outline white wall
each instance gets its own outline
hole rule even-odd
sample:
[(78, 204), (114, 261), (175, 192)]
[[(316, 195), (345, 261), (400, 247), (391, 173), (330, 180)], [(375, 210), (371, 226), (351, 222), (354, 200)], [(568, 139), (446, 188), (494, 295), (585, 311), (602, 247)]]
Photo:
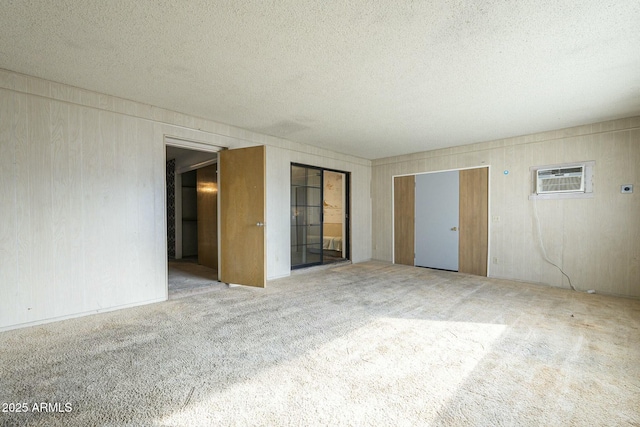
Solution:
[(355, 263), (371, 259), (371, 201), (370, 197), (371, 181), (371, 169), (369, 160), (350, 158), (310, 147), (308, 152), (272, 147), (267, 147), (267, 266), (268, 278), (275, 278), (289, 275), (291, 267), (290, 210), (290, 163), (297, 163), (333, 169), (351, 173), (351, 260)]
[(352, 171), (354, 213), (362, 218), (354, 223), (353, 259), (359, 261), (371, 258), (370, 185), (370, 162), (205, 120), (0, 69), (0, 330), (164, 300), (167, 296), (165, 157), (164, 134), (231, 148), (267, 144), (267, 224), (268, 278), (289, 274), (289, 163), (293, 161)]
[(540, 200), (536, 201), (544, 245), (550, 259), (563, 268), (576, 288), (610, 294), (640, 297), (640, 190), (628, 195), (620, 194), (620, 184), (633, 184), (640, 188), (640, 117), (607, 122), (501, 140), (376, 160), (372, 167), (373, 229), (373, 256), (377, 259), (392, 261), (392, 177), (396, 175), (490, 165), (490, 260), (496, 257), (497, 263), (489, 263), (489, 276), (568, 287), (568, 282), (556, 268), (544, 261), (539, 243), (533, 202), (528, 199), (531, 181), (529, 167), (535, 166), (594, 160), (594, 197), (590, 199)]

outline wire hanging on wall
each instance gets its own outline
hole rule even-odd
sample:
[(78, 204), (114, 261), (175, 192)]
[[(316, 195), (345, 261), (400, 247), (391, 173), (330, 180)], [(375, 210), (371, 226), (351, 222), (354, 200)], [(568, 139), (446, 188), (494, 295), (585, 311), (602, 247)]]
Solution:
[(558, 269), (567, 279), (570, 287), (574, 291), (578, 291), (572, 284), (570, 277), (565, 273), (561, 267), (560, 267), (549, 258), (546, 251), (542, 237), (541, 228), (539, 217), (537, 209), (537, 204), (535, 199), (533, 199), (533, 204), (534, 216), (536, 224), (536, 229), (539, 241), (540, 247), (542, 251), (543, 259), (548, 263), (552, 265)]

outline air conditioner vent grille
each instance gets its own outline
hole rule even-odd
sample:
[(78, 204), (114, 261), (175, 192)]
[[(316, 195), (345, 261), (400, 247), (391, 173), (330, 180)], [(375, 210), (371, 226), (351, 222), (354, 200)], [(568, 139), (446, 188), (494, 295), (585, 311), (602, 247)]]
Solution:
[(541, 169), (537, 170), (537, 179), (536, 192), (539, 194), (576, 192), (584, 192), (584, 166), (568, 166), (568, 167)]
[(582, 179), (581, 177), (559, 177), (552, 179), (545, 179), (541, 180), (541, 188), (542, 192), (556, 192), (577, 191), (581, 191)]
[(531, 176), (531, 182), (529, 200), (538, 200), (594, 198), (594, 173), (595, 161), (584, 161), (542, 166), (534, 166), (530, 168)]

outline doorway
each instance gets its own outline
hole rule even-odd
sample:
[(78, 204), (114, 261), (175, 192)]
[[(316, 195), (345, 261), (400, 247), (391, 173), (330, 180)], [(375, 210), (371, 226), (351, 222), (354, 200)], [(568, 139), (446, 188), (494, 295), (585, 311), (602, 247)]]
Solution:
[(349, 173), (345, 172), (298, 164), (291, 164), (291, 265), (292, 269), (343, 261), (349, 259)]
[(394, 263), (455, 271), (483, 276), (487, 276), (488, 241), (488, 167), (476, 168), (394, 177)]
[(198, 293), (219, 287), (218, 276), (217, 195), (217, 153), (174, 146), (166, 144), (167, 234), (168, 288), (170, 298)]
[[(266, 146), (256, 146), (229, 149), (225, 146), (191, 140), (165, 135), (164, 139), (167, 162), (172, 160), (171, 152), (177, 150), (190, 158), (183, 170), (179, 168), (179, 162), (174, 162), (174, 178), (165, 180), (168, 186), (172, 181), (176, 189), (175, 181), (186, 171), (197, 170), (198, 218), (198, 266), (214, 271), (218, 281), (230, 284), (264, 287), (266, 283), (266, 236), (265, 232), (266, 198)], [(212, 234), (203, 239), (203, 221), (208, 219), (210, 223), (209, 230), (216, 229), (218, 235)], [(205, 196), (214, 202), (208, 205), (208, 211), (201, 213), (200, 196)], [(208, 174), (212, 177), (200, 183), (200, 174), (211, 165), (216, 167)], [(178, 215), (174, 215), (173, 221), (167, 220), (167, 230), (173, 224), (179, 227)], [(180, 256), (177, 246), (181, 240), (176, 236), (173, 243), (176, 247), (174, 260)], [(213, 268), (204, 265), (203, 252), (210, 254), (204, 257), (214, 263)], [(167, 196), (167, 211), (170, 210), (171, 200)], [(174, 200), (174, 210), (182, 205)], [(171, 213), (167, 212), (166, 218), (171, 218)], [(190, 156), (201, 156), (198, 160)], [(225, 136), (224, 140), (234, 140)], [(169, 166), (167, 166), (167, 176), (169, 176)], [(169, 242), (167, 252), (171, 249)], [(209, 244), (210, 248), (202, 247)]]

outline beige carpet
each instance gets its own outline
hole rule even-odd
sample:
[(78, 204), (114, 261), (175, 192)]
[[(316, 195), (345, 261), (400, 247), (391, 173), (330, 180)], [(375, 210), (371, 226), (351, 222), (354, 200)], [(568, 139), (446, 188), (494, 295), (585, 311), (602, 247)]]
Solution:
[[(373, 262), (327, 269), (270, 282), (266, 290), (235, 287), (142, 307), (0, 333), (0, 402), (26, 404), (27, 413), (0, 412), (1, 425), (165, 425), (169, 426), (244, 425), (363, 425), (412, 426), (416, 425), (485, 426), (518, 425), (553, 426), (640, 426), (640, 301), (421, 269)], [(33, 412), (42, 404), (49, 412)]]
[(227, 285), (218, 281), (218, 275), (217, 270), (198, 264), (196, 260), (170, 260), (168, 263), (168, 289), (169, 299), (181, 298), (211, 291), (227, 289)]

